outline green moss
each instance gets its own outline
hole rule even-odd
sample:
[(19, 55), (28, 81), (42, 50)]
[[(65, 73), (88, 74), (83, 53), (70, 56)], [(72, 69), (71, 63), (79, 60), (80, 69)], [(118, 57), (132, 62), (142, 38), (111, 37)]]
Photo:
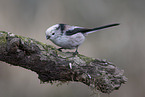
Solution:
[(43, 47), (44, 50), (48, 51), (48, 49), (55, 50), (56, 50), (56, 48), (50, 45), (48, 45), (44, 43), (37, 41), (34, 39), (32, 39), (30, 38), (17, 35), (14, 35), (17, 37), (21, 39), (22, 39), (22, 41), (30, 43), (32, 42), (37, 44), (37, 46), (38, 44), (40, 48), (40, 46)]
[(3, 31), (0, 31), (0, 44), (5, 44), (6, 42), (7, 33)]
[(83, 55), (78, 54), (77, 56), (81, 59), (83, 60), (88, 64), (94, 60), (93, 58), (87, 57)]
[(30, 43), (32, 39), (30, 39), (30, 38), (17, 35), (15, 35), (15, 37), (19, 38), (23, 41), (25, 42), (29, 42)]

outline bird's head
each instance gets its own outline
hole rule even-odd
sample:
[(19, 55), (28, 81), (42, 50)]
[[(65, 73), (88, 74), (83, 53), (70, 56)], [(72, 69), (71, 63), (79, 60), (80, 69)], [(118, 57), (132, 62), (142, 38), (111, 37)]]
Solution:
[(46, 39), (50, 39), (50, 40), (56, 37), (57, 36), (55, 35), (60, 33), (60, 29), (59, 24), (56, 24), (52, 26), (47, 29), (45, 35), (46, 33)]

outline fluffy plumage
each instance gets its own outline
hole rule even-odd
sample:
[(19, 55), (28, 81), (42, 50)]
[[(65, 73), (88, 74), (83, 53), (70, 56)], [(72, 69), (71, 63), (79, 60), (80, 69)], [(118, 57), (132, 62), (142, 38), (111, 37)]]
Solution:
[(85, 38), (86, 35), (97, 31), (102, 29), (111, 27), (120, 25), (117, 22), (116, 24), (112, 24), (108, 25), (95, 28), (92, 28), (92, 29), (76, 26), (72, 26), (65, 24), (57, 24), (50, 27), (46, 30), (46, 38), (49, 39), (55, 44), (61, 47), (59, 50), (64, 49), (76, 49), (76, 54), (77, 52), (77, 50), (80, 45), (84, 42)]

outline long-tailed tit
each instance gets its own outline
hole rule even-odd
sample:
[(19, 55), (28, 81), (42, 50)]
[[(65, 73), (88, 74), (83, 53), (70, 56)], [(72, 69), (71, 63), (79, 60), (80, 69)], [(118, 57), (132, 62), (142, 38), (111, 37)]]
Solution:
[(112, 26), (117, 26), (119, 25), (117, 22), (116, 24), (112, 24), (99, 27), (90, 29), (88, 28), (81, 27), (77, 26), (72, 26), (65, 24), (57, 24), (50, 27), (46, 30), (46, 39), (50, 39), (53, 43), (61, 47), (62, 48), (57, 49), (61, 51), (61, 49), (76, 49), (75, 54), (79, 53), (77, 51), (77, 50), (80, 45), (84, 42), (86, 35), (88, 35), (89, 34), (105, 28), (114, 27)]

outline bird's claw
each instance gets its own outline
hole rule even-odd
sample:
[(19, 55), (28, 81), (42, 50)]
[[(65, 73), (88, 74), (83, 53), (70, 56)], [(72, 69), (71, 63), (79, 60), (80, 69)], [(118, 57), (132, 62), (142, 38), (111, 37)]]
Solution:
[(58, 51), (62, 52), (62, 48), (59, 48)]
[(78, 54), (78, 53), (77, 49), (73, 54), (74, 56)]

